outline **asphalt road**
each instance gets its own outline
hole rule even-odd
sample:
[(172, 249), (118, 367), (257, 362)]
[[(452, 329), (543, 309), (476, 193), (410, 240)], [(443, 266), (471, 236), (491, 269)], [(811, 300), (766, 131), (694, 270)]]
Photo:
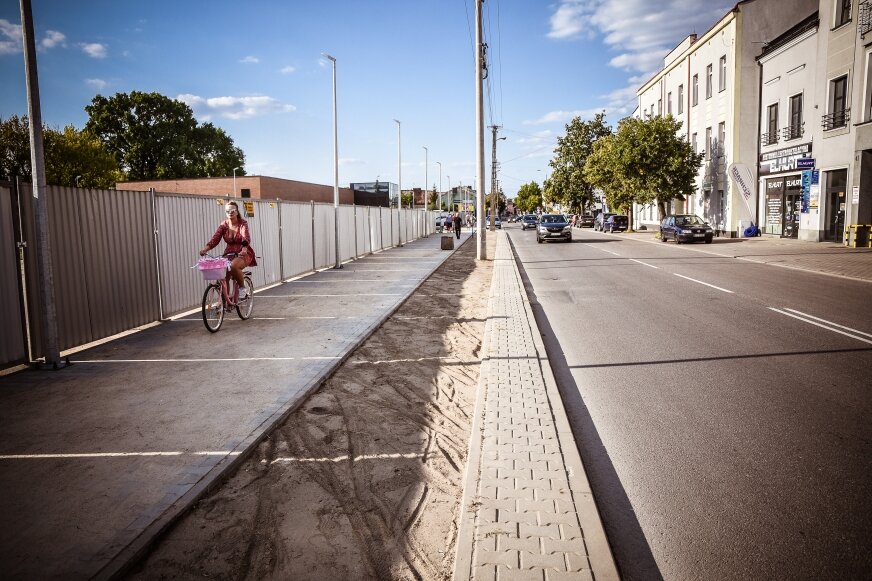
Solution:
[(718, 257), (703, 252), (707, 246), (651, 243), (574, 228), (574, 243), (535, 243), (535, 232), (506, 224), (512, 240), (618, 566), (625, 579), (818, 579), (869, 578), (872, 567), (872, 507), (870, 477), (872, 473), (872, 284)]

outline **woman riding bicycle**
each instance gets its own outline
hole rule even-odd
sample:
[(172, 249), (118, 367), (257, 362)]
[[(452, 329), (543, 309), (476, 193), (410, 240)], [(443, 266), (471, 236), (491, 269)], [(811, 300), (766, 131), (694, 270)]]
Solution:
[(244, 276), (243, 269), (248, 266), (257, 266), (254, 251), (250, 244), (251, 240), (248, 222), (239, 216), (238, 204), (234, 201), (230, 201), (225, 206), (226, 219), (219, 225), (215, 233), (206, 245), (199, 253), (202, 256), (215, 247), (223, 239), (226, 245), (223, 255), (231, 260), (230, 267), (230, 274), (236, 282), (239, 290), (238, 300), (243, 300), (248, 296), (244, 284)]

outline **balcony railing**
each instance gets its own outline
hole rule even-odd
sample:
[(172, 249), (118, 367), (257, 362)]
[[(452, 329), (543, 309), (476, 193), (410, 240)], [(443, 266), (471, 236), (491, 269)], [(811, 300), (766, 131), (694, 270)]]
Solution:
[(859, 5), (858, 31), (861, 37), (864, 37), (872, 28), (872, 1), (868, 0), (862, 0)]
[(782, 129), (782, 134), (784, 140), (788, 140), (800, 138), (804, 132), (804, 122), (797, 124), (792, 124)]
[(761, 134), (761, 143), (764, 145), (772, 145), (778, 142), (778, 130), (772, 132), (766, 133)]
[(843, 109), (845, 110), (837, 111), (824, 115), (822, 118), (822, 124), (824, 131), (838, 128), (845, 127), (850, 119), (850, 109)]

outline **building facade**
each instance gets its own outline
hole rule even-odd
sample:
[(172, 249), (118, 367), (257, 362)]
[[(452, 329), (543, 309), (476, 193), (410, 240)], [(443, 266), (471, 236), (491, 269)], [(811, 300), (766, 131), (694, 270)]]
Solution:
[[(739, 3), (701, 36), (690, 35), (665, 57), (663, 68), (637, 91), (638, 103), (637, 114), (642, 116), (671, 115), (682, 122), (682, 132), (695, 151), (706, 153), (697, 177), (694, 193), (686, 200), (674, 200), (668, 210), (677, 213), (694, 213), (704, 217), (721, 235), (738, 236), (750, 222), (758, 222), (759, 191), (744, 196), (727, 177), (730, 166), (747, 168), (753, 184), (758, 181), (758, 118), (761, 82), (757, 58), (763, 45), (782, 34), (817, 9), (818, 0), (744, 0)], [(658, 222), (656, 205), (634, 208), (636, 223), (656, 226)]]

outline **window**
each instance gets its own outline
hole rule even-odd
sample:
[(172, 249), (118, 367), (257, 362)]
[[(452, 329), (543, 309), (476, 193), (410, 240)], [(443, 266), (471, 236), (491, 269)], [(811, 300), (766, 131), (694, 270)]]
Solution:
[(823, 117), (823, 128), (827, 130), (846, 126), (849, 119), (849, 114), (850, 110), (847, 107), (847, 74), (834, 80), (830, 81), (830, 88), (829, 113)]
[(692, 105), (697, 107), (698, 103), (698, 74), (694, 74), (692, 78)]
[(761, 136), (763, 145), (769, 145), (777, 143), (778, 139), (778, 103), (768, 105), (767, 109), (766, 132)]
[(725, 150), (725, 122), (720, 122), (718, 126), (718, 153), (723, 153)]
[(706, 147), (705, 154), (705, 160), (711, 160), (712, 140), (712, 131), (711, 127), (706, 127), (705, 143)]
[(673, 110), (672, 109), (672, 94), (670, 91), (667, 95), (667, 113), (668, 115), (672, 115)]
[(789, 124), (784, 133), (785, 139), (794, 139), (800, 137), (803, 133), (803, 121), (802, 117), (803, 101), (803, 95), (800, 94), (790, 97), (789, 106)]
[(851, 8), (852, 0), (836, 0), (836, 7), (835, 14), (836, 18), (835, 23), (835, 29), (845, 24), (851, 20)]
[(658, 116), (662, 116), (662, 99), (658, 99), (657, 108), (657, 112)]
[(696, 154), (698, 153), (697, 133), (693, 133), (691, 137), (691, 141), (693, 153)]
[(678, 111), (678, 115), (683, 114), (683, 110), (684, 94), (683, 84), (678, 86), (678, 105), (677, 103)]
[(724, 91), (726, 88), (726, 76), (727, 72), (726, 67), (726, 54), (720, 58), (719, 65), (719, 91)]
[(712, 98), (712, 85), (713, 65), (709, 64), (706, 68), (706, 99)]
[(251, 197), (251, 193), (249, 188), (245, 188), (241, 189), (241, 197), (244, 198), (249, 198)]

